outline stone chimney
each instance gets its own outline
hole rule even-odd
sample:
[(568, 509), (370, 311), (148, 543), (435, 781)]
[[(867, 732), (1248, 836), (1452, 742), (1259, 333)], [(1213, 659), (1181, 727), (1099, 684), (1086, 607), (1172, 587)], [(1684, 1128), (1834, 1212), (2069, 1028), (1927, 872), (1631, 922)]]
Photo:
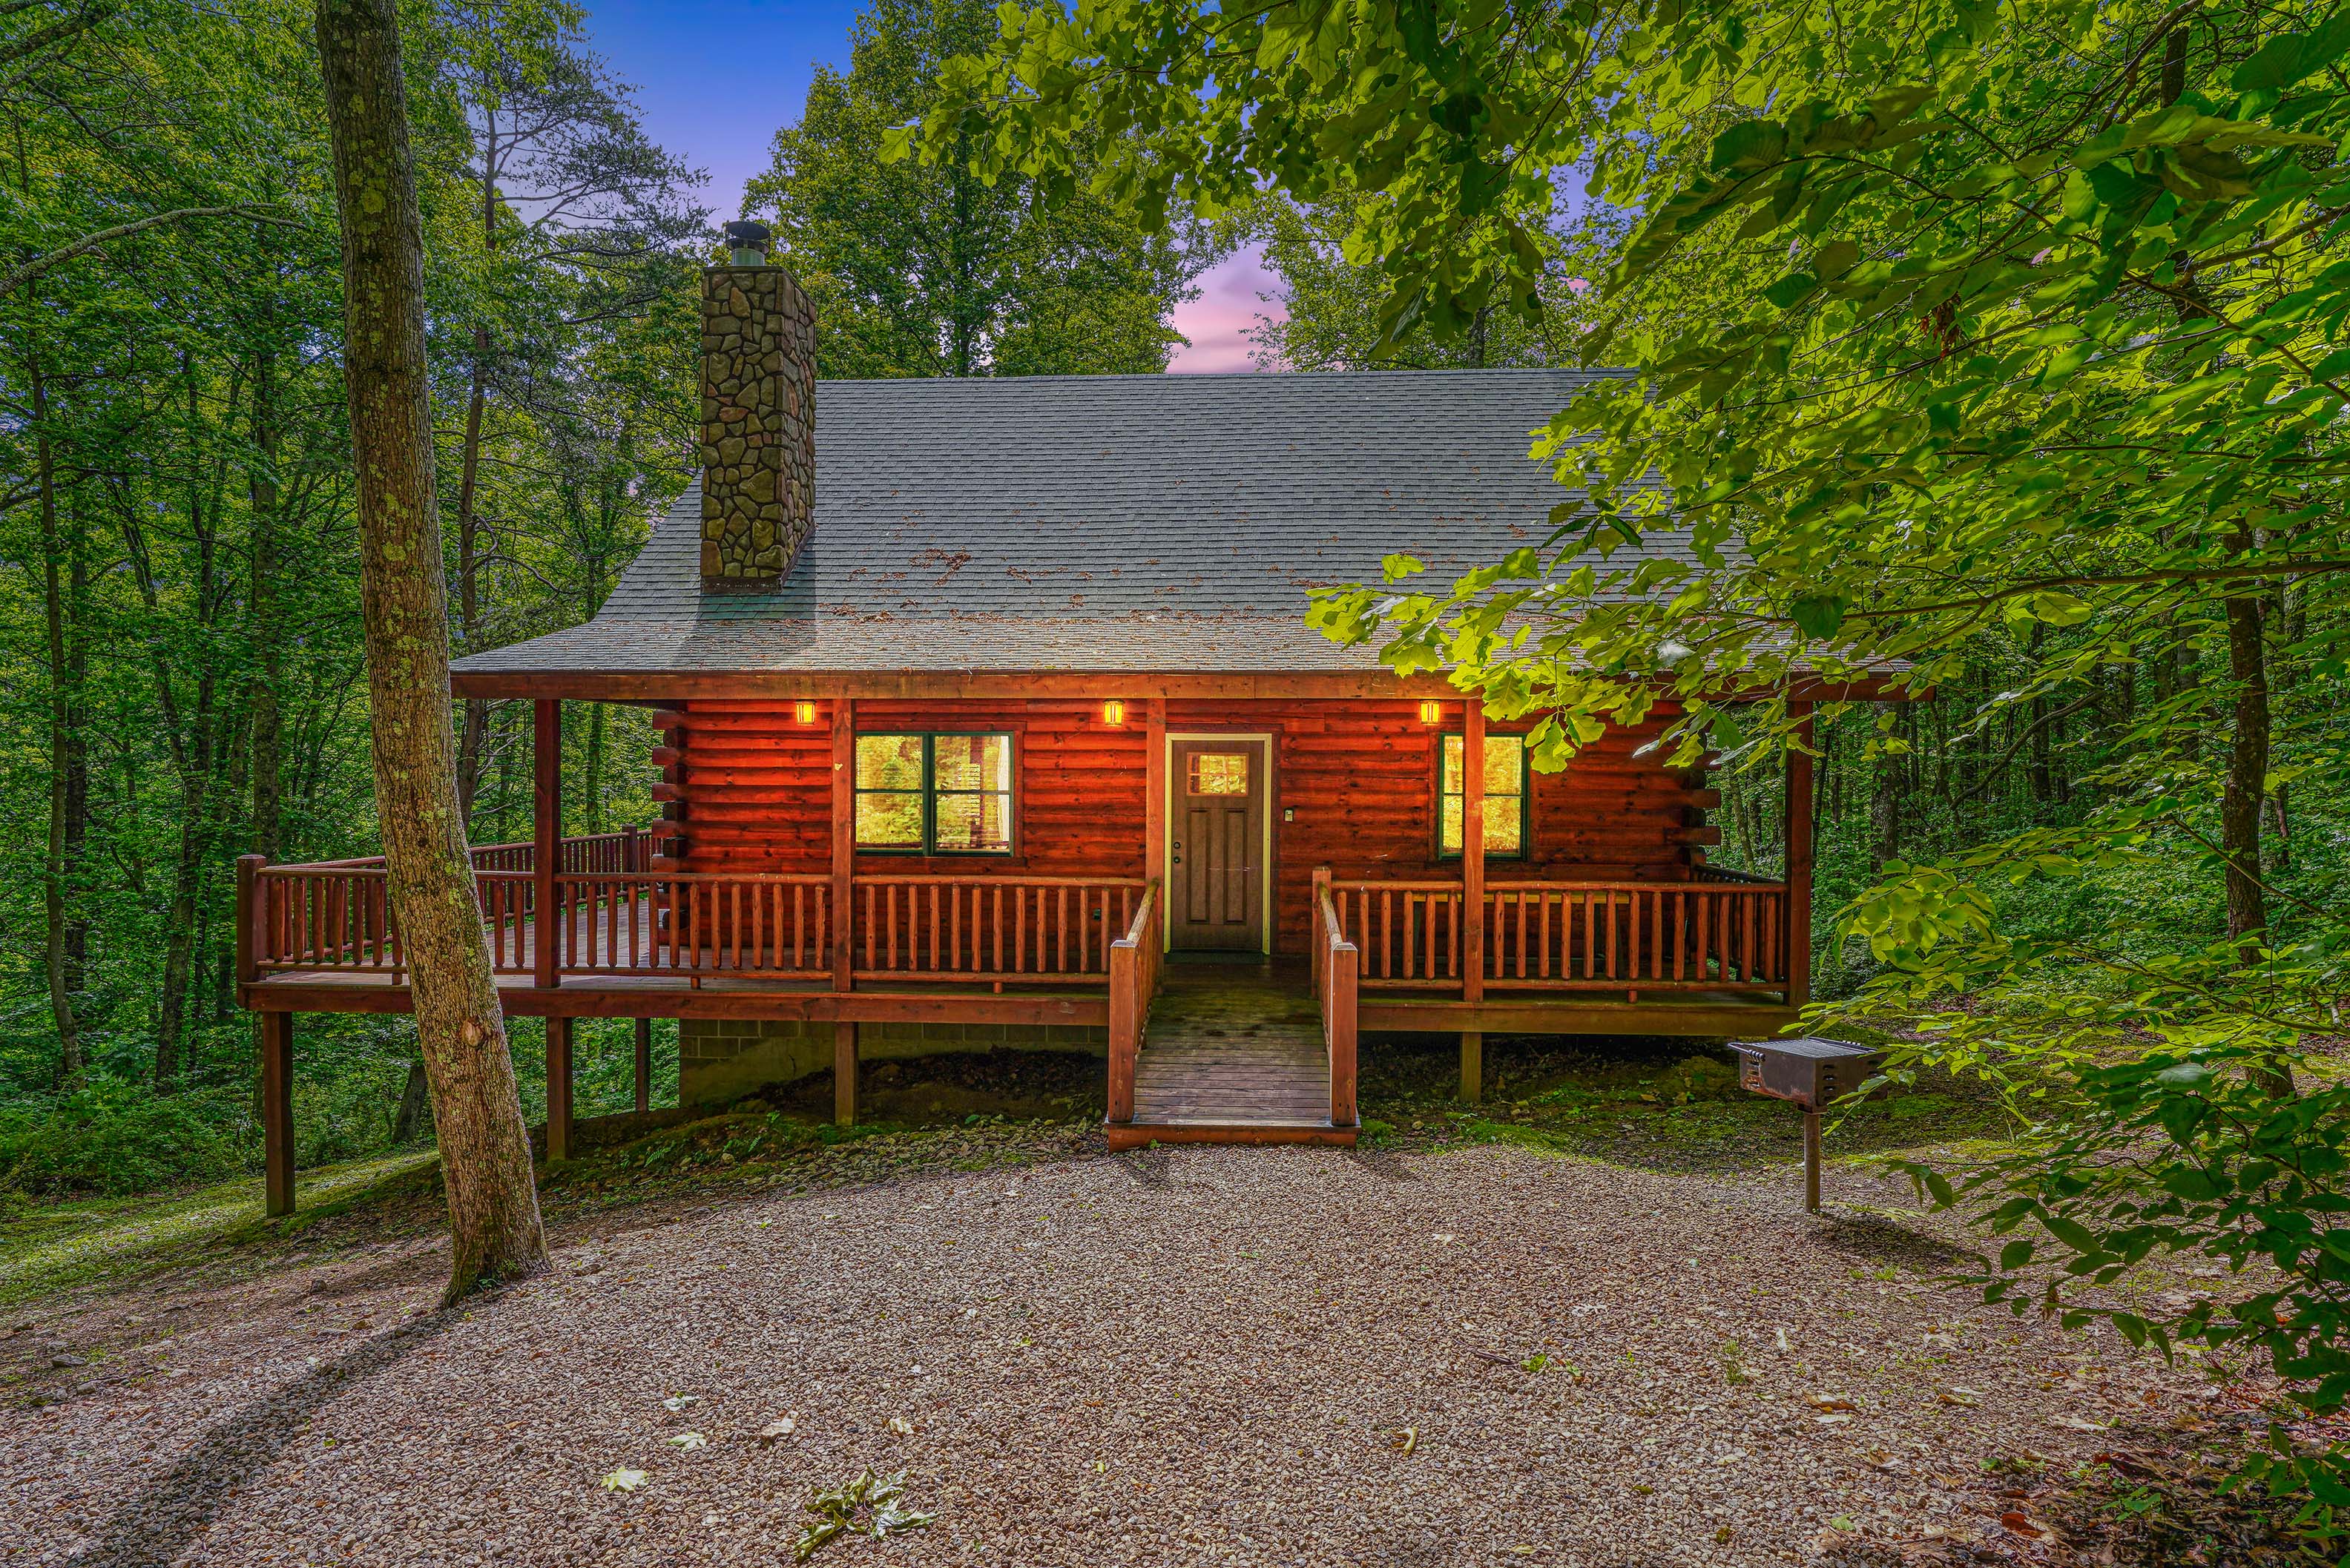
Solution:
[(703, 470), (701, 574), (705, 591), (756, 593), (778, 589), (813, 526), (815, 327), (812, 304), (785, 267), (767, 264), (768, 229), (758, 222), (733, 222), (725, 225), (730, 264), (704, 270), (700, 456)]

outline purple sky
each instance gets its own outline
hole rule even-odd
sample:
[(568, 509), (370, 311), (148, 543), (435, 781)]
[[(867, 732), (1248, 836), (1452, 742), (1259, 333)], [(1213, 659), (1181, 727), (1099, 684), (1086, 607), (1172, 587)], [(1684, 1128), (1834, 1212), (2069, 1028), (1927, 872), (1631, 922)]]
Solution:
[[(588, 36), (621, 78), (634, 85), (649, 133), (661, 145), (709, 171), (703, 199), (723, 217), (733, 214), (746, 179), (766, 165), (769, 142), (776, 128), (798, 118), (815, 63), (846, 67), (847, 31), (860, 5), (851, 0), (588, 0)], [(1177, 310), (1173, 324), (1192, 340), (1173, 362), (1178, 371), (1249, 370), (1248, 346), (1241, 334), (1266, 306), (1258, 296), (1273, 285), (1254, 253), (1243, 253), (1201, 279), (1201, 297)]]

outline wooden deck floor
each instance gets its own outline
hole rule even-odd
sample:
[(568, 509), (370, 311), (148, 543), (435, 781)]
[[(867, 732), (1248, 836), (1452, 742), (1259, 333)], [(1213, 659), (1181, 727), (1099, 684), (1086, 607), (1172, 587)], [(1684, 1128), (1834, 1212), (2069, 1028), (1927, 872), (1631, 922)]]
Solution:
[(1329, 1123), (1329, 1080), (1320, 1021), (1305, 972), (1252, 962), (1226, 964), (1175, 961), (1166, 967), (1136, 1067), (1133, 1124), (1108, 1129), (1114, 1147), (1151, 1141), (1287, 1142), (1354, 1143), (1355, 1128), (1334, 1128)]

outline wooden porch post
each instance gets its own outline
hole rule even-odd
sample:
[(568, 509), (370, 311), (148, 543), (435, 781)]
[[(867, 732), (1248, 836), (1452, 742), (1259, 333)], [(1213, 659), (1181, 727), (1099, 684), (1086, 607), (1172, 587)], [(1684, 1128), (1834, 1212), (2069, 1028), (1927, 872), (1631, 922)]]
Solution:
[(832, 990), (844, 992), (851, 989), (853, 962), (852, 912), (855, 836), (855, 739), (853, 699), (837, 698), (832, 706), (831, 890)]
[(561, 930), (556, 878), (562, 846), (561, 755), (561, 710), (559, 699), (536, 699), (534, 711), (534, 983), (540, 988), (553, 988), (560, 983)]
[(293, 1014), (286, 1011), (260, 1012), (261, 1093), (265, 1156), (265, 1213), (271, 1218), (291, 1214), (296, 1208), (291, 1108)]
[(1814, 859), (1813, 826), (1814, 758), (1809, 749), (1814, 742), (1814, 726), (1811, 703), (1790, 703), (1791, 714), (1798, 719), (1795, 735), (1802, 750), (1792, 744), (1787, 752), (1784, 798), (1785, 877), (1787, 898), (1785, 974), (1788, 1004), (1799, 1007), (1808, 1002), (1811, 976)]
[(1166, 870), (1166, 825), (1167, 784), (1165, 776), (1167, 721), (1165, 701), (1154, 698), (1145, 703), (1145, 729), (1147, 747), (1144, 874), (1146, 880), (1163, 879)]
[[(1462, 999), (1469, 1003), (1482, 1002), (1485, 978), (1485, 796), (1483, 785), (1485, 764), (1485, 718), (1481, 696), (1472, 694), (1465, 701), (1461, 774), (1462, 802), (1461, 868), (1463, 929)], [(1473, 1104), (1482, 1098), (1482, 1032), (1463, 1031), (1460, 1042), (1461, 1098)]]
[(650, 1109), (650, 1082), (651, 1072), (651, 1039), (652, 1021), (650, 1017), (635, 1019), (635, 1052), (634, 1109), (642, 1114)]
[(572, 1157), (573, 1123), (572, 1018), (549, 1015), (546, 1022), (546, 1158), (549, 1165), (567, 1160)]
[(845, 1127), (854, 1126), (856, 1117), (858, 1059), (858, 1024), (853, 1022), (837, 1022), (835, 1025), (834, 1069), (835, 1073), (835, 1116), (837, 1125)]

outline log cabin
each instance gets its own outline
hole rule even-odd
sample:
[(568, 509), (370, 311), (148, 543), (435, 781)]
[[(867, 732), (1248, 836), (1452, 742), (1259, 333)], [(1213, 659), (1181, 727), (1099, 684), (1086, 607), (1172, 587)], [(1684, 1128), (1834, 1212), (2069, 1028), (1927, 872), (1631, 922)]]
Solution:
[[(1530, 769), (1521, 724), (1496, 724), (1440, 674), (1402, 677), (1305, 626), (1310, 587), (1374, 577), (1390, 550), (1415, 554), (1439, 582), (1548, 535), (1562, 491), (1527, 445), (1589, 373), (1531, 369), (1430, 373), (1055, 377), (816, 382), (811, 306), (758, 234), (735, 232), (733, 259), (704, 276), (701, 467), (597, 616), (583, 625), (453, 663), (454, 695), (534, 703), (537, 806), (534, 841), (475, 850), (481, 912), (507, 1012), (546, 1020), (549, 1158), (570, 1152), (572, 1021), (637, 1018), (641, 1109), (650, 1019), (677, 1019), (681, 1099), (712, 1103), (830, 1068), (839, 1117), (853, 1117), (858, 1060), (1009, 1044), (1102, 1054), (1108, 1140), (1354, 1141), (1358, 1040), (1411, 1031), (1458, 1036), (1470, 1096), (1486, 1033), (1748, 1036), (1781, 1032), (1805, 1003), (1811, 945), (1809, 758), (1788, 762), (1784, 866), (1771, 875), (1709, 864), (1716, 792), (1646, 747), (1672, 711), (1583, 748), (1562, 773)], [(288, 1078), (296, 1014), (405, 1010), (406, 974), (380, 860), (277, 867), (249, 857), (238, 877), (241, 999), (262, 1015), (271, 1210), (292, 1207)], [(658, 727), (660, 820), (645, 830), (565, 838), (558, 824), (564, 702), (645, 704)], [(1670, 533), (1647, 535), (1645, 551), (1685, 549)]]

